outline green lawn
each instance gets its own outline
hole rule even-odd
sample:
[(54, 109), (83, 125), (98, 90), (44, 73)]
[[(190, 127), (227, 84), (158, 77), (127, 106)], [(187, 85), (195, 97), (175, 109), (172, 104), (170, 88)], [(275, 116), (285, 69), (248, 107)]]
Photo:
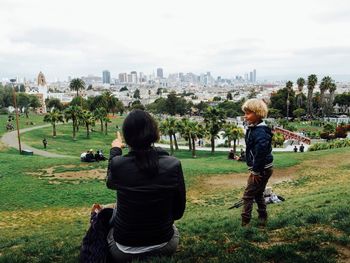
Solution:
[[(19, 123), (20, 129), (27, 128), (35, 126), (44, 124), (43, 119), (43, 115), (39, 115), (31, 113), (28, 119), (26, 118), (25, 114), (20, 114), (19, 121)], [(6, 131), (6, 124), (8, 120), (8, 115), (0, 115), (0, 136), (2, 136)], [(16, 130), (16, 120), (13, 121), (13, 123)], [(33, 124), (30, 123), (32, 122)]]
[(39, 149), (43, 149), (42, 139), (46, 138), (48, 142), (47, 147), (47, 151), (66, 155), (79, 156), (81, 153), (91, 149), (95, 150), (102, 149), (104, 154), (108, 154), (111, 143), (116, 135), (116, 126), (117, 124), (120, 128), (123, 118), (119, 116), (111, 121), (113, 122), (108, 124), (108, 134), (106, 135), (100, 131), (100, 126), (98, 121), (93, 129), (94, 131), (90, 133), (90, 138), (87, 138), (86, 130), (84, 126), (79, 127), (79, 131), (76, 135), (76, 140), (72, 140), (72, 124), (68, 123), (59, 125), (56, 128), (57, 134), (56, 138), (52, 136), (52, 126), (46, 128), (34, 130), (29, 132), (23, 133), (21, 137), (22, 141), (29, 145)]
[[(329, 262), (345, 262), (349, 261), (350, 231), (349, 185), (350, 181), (350, 152), (345, 149), (336, 149), (316, 152), (296, 153), (275, 153), (275, 174), (293, 172), (293, 180), (278, 183), (273, 186), (274, 191), (286, 198), (285, 202), (268, 206), (270, 217), (266, 231), (256, 228), (256, 213), (251, 227), (246, 229), (240, 228), (240, 209), (227, 210), (229, 206), (240, 198), (243, 192), (243, 186), (232, 186), (230, 179), (235, 174), (247, 175), (245, 163), (227, 160), (227, 153), (197, 152), (198, 158), (192, 160), (190, 151), (182, 151), (174, 153), (182, 162), (187, 190), (187, 207), (184, 217), (176, 223), (181, 233), (181, 238), (179, 250), (174, 257), (156, 259), (152, 262)], [(19, 156), (15, 150), (0, 151), (0, 191), (1, 195), (0, 210), (0, 262), (77, 262), (80, 243), (88, 227), (90, 206), (94, 203), (110, 203), (114, 201), (115, 192), (107, 189), (103, 178), (80, 179), (55, 178), (59, 173), (78, 173), (85, 174), (100, 169), (106, 169), (106, 162), (83, 164), (77, 159), (68, 158), (56, 159), (37, 156)], [(77, 142), (72, 142), (69, 131), (70, 125), (58, 127), (59, 134), (56, 139), (48, 137), (49, 147), (60, 147), (65, 154), (69, 152), (76, 154), (85, 149), (99, 146), (107, 151), (113, 134), (106, 136), (95, 132), (90, 140), (83, 139), (85, 134), (81, 129)], [(34, 131), (24, 135), (26, 141), (36, 139), (41, 147), (41, 133)], [(68, 138), (62, 139), (66, 129)], [(44, 129), (40, 132), (50, 132), (50, 129)]]

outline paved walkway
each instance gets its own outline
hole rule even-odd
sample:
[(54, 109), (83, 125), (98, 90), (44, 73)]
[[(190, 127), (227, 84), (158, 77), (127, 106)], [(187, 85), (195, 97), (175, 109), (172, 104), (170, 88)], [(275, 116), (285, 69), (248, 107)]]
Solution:
[[(272, 152), (293, 152), (294, 146), (295, 145), (290, 145), (285, 148), (273, 148)], [(220, 152), (228, 152), (233, 148), (223, 147), (215, 147), (215, 151)], [(211, 151), (211, 147), (198, 147), (196, 144), (196, 152), (197, 150), (204, 151)], [(170, 145), (168, 144), (155, 144), (156, 146), (161, 147), (166, 149), (170, 149)], [(178, 145), (179, 149), (189, 150), (188, 146), (186, 146)], [(304, 144), (304, 151), (307, 151), (309, 145)], [(240, 148), (238, 147), (237, 146), (238, 153)], [(299, 150), (299, 146), (297, 144), (297, 146)]]
[[(21, 141), (21, 146), (22, 150), (28, 150), (33, 151), (34, 154), (46, 157), (57, 158), (76, 158), (72, 156), (63, 155), (52, 153), (42, 150), (31, 147)], [(6, 145), (10, 147), (12, 147), (18, 149), (18, 148), (17, 130), (10, 132), (4, 134), (1, 138), (1, 142)], [(20, 130), (20, 134), (30, 131), (47, 127), (51, 126), (51, 124), (47, 124), (45, 125), (37, 126), (29, 128), (21, 129)]]
[[(49, 152), (31, 147), (21, 141), (22, 150), (28, 150), (33, 151), (34, 154), (46, 157), (57, 158), (77, 158), (73, 156), (62, 155)], [(18, 149), (17, 130), (11, 132), (5, 133), (1, 138), (1, 142), (10, 147)], [(20, 129), (20, 134), (30, 131), (47, 127), (51, 126), (51, 124), (47, 124), (45, 125), (37, 126), (29, 128)], [(285, 148), (273, 148), (273, 152), (293, 152), (294, 145), (290, 145)], [(215, 147), (215, 151), (220, 152), (228, 152), (233, 148), (223, 147)], [(200, 147), (196, 146), (196, 150), (203, 151), (211, 151), (211, 147)], [(168, 149), (170, 148), (170, 144), (156, 144), (156, 146)], [(188, 146), (181, 146), (180, 144), (179, 149), (188, 150)], [(304, 150), (307, 151), (309, 145), (304, 144), (305, 148)]]

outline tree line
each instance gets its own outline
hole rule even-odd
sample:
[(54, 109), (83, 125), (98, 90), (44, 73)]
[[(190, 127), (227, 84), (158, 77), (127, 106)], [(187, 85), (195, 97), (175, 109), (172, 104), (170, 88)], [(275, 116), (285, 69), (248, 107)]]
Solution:
[[(297, 79), (298, 92), (292, 91), (293, 84), (292, 80), (287, 82), (285, 88), (279, 90), (271, 96), (269, 116), (276, 118), (285, 117), (288, 119), (291, 117), (299, 118), (304, 117), (311, 119), (317, 117), (324, 117), (334, 114), (333, 106), (337, 103), (342, 107), (343, 106), (349, 107), (349, 95), (345, 93), (336, 95), (335, 97), (336, 85), (333, 79), (329, 76), (323, 77), (319, 85), (320, 92), (313, 93), (318, 81), (316, 74), (310, 74), (306, 80), (302, 77)], [(307, 96), (303, 95), (303, 90), (306, 84), (307, 90)]]

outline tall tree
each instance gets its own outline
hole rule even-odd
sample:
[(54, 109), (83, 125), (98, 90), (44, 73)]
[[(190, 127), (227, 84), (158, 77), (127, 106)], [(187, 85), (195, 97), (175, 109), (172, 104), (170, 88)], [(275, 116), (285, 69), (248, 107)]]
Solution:
[(223, 111), (219, 109), (212, 107), (208, 107), (206, 111), (204, 113), (204, 121), (206, 129), (208, 132), (210, 137), (211, 145), (211, 152), (214, 153), (215, 151), (215, 138), (217, 138), (219, 132), (223, 126), (225, 122), (225, 115)]
[(240, 138), (244, 137), (244, 132), (242, 128), (237, 126), (236, 124), (229, 123), (224, 125), (224, 138), (227, 138), (229, 145), (230, 148), (231, 146), (231, 141), (235, 142), (234, 143), (233, 148), (234, 156), (236, 153), (236, 148), (237, 142)]
[(298, 108), (301, 108), (303, 104), (303, 88), (305, 84), (305, 79), (301, 77), (297, 79), (297, 81), (298, 89), (299, 93), (297, 97), (298, 98), (297, 101)]
[(180, 133), (181, 137), (188, 141), (189, 151), (193, 150), (192, 149), (192, 144), (190, 134), (189, 119), (185, 117), (178, 121), (177, 124), (177, 129)]
[(176, 125), (175, 118), (169, 117), (168, 117), (160, 123), (160, 127), (159, 128), (162, 134), (164, 135), (168, 135), (170, 140), (170, 153), (172, 156), (174, 152), (173, 139), (173, 134), (175, 133)]
[(123, 105), (122, 101), (118, 100), (116, 103), (116, 112), (120, 112), (119, 113), (121, 116), (125, 110), (124, 103)]
[(71, 90), (72, 90), (76, 91), (76, 95), (78, 98), (79, 94), (79, 90), (84, 90), (85, 88), (85, 83), (82, 79), (78, 78), (73, 78), (75, 79), (72, 79), (69, 86)]
[(63, 105), (59, 99), (57, 98), (53, 98), (45, 100), (46, 108), (47, 106), (48, 111), (51, 111), (53, 109), (57, 109), (61, 111), (62, 111), (64, 107), (63, 106)]
[(289, 117), (290, 103), (290, 94), (292, 90), (293, 84), (293, 82), (289, 81), (286, 84), (287, 93), (286, 108), (287, 121), (289, 121)]
[[(335, 92), (336, 88), (337, 88), (335, 83), (331, 83), (329, 88), (330, 94), (329, 102), (328, 107), (328, 112), (329, 110), (328, 114), (333, 112), (333, 105), (335, 98)], [(348, 104), (350, 104), (350, 100), (348, 100)]]
[(171, 115), (175, 115), (176, 114), (176, 110), (178, 99), (175, 92), (171, 92), (167, 97), (166, 104), (166, 108), (167, 112)]
[(140, 92), (140, 90), (138, 89), (136, 89), (133, 95), (133, 98), (136, 99), (141, 99)]
[(83, 110), (80, 116), (81, 119), (86, 128), (87, 139), (88, 138), (90, 137), (90, 126), (95, 124), (95, 119), (92, 113), (93, 112), (91, 112), (87, 110)]
[(73, 140), (76, 140), (76, 133), (78, 126), (78, 122), (81, 115), (82, 110), (80, 106), (72, 105), (74, 106), (70, 106), (65, 110), (64, 115), (67, 122), (70, 120), (72, 120), (73, 132)]
[(103, 122), (104, 120), (105, 130), (105, 135), (109, 134), (108, 133), (107, 131), (108, 127), (108, 123), (111, 123), (111, 121), (108, 117), (107, 115), (105, 118), (104, 116)]
[(47, 113), (44, 117), (44, 122), (47, 122), (51, 123), (53, 130), (53, 137), (56, 137), (56, 123), (60, 122), (64, 123), (63, 115), (61, 111), (57, 109), (53, 109), (51, 112)]
[(325, 93), (330, 87), (332, 83), (332, 81), (331, 77), (327, 76), (325, 76), (322, 80), (319, 87), (320, 89), (320, 103), (319, 107), (318, 112), (320, 116), (324, 116), (326, 108), (325, 101)]
[(105, 108), (104, 107), (100, 107), (96, 109), (93, 113), (94, 113), (94, 117), (99, 120), (100, 120), (101, 133), (102, 131), (103, 133), (103, 129), (104, 125), (103, 124), (104, 120), (107, 116), (107, 112)]
[(192, 145), (191, 147), (192, 149), (192, 158), (196, 158), (196, 140), (199, 139), (203, 138), (205, 135), (205, 130), (204, 126), (196, 121), (189, 121), (188, 126), (189, 135), (190, 137), (190, 141)]
[(317, 83), (317, 76), (314, 74), (312, 74), (308, 76), (307, 86), (308, 90), (308, 94), (307, 99), (308, 103), (307, 104), (307, 112), (309, 116), (309, 118), (311, 118), (313, 114), (313, 110), (312, 99), (314, 89)]
[[(42, 106), (41, 102), (40, 102), (38, 97), (34, 95), (30, 95), (29, 98), (29, 103), (30, 101), (29, 107), (34, 111), (36, 111), (36, 109)], [(28, 114), (27, 117), (28, 119)]]

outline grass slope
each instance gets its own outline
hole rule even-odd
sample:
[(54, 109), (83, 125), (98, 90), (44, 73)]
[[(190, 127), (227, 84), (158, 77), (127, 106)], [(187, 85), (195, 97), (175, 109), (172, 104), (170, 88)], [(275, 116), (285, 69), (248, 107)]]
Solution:
[[(176, 156), (181, 159), (184, 171), (188, 194), (187, 208), (184, 217), (176, 223), (181, 233), (180, 249), (173, 258), (156, 258), (152, 262), (339, 262), (349, 260), (350, 228), (350, 216), (348, 187), (350, 182), (350, 152), (343, 149), (337, 149), (318, 152), (308, 152), (303, 154), (287, 153), (275, 154), (276, 174), (293, 170), (293, 179), (274, 185), (274, 191), (286, 198), (286, 202), (267, 206), (271, 216), (266, 230), (257, 229), (255, 218), (250, 228), (244, 229), (240, 227), (240, 209), (226, 209), (242, 196), (243, 186), (231, 186), (221, 179), (239, 174), (246, 174), (245, 164), (227, 160), (225, 153), (198, 152), (198, 159), (191, 159), (191, 152), (183, 151), (177, 152)], [(70, 180), (56, 179), (39, 174), (38, 170), (53, 167), (53, 173), (72, 171), (86, 173), (90, 170), (106, 168), (106, 163), (82, 164), (77, 159), (55, 159), (36, 156), (19, 156), (15, 150), (0, 152), (0, 172), (0, 191), (1, 195), (0, 210), (0, 262), (76, 262), (81, 241), (88, 227), (89, 209), (93, 202), (110, 203), (114, 201), (115, 193), (107, 189), (102, 179), (80, 180)], [(208, 179), (215, 179), (217, 184), (210, 184)]]

